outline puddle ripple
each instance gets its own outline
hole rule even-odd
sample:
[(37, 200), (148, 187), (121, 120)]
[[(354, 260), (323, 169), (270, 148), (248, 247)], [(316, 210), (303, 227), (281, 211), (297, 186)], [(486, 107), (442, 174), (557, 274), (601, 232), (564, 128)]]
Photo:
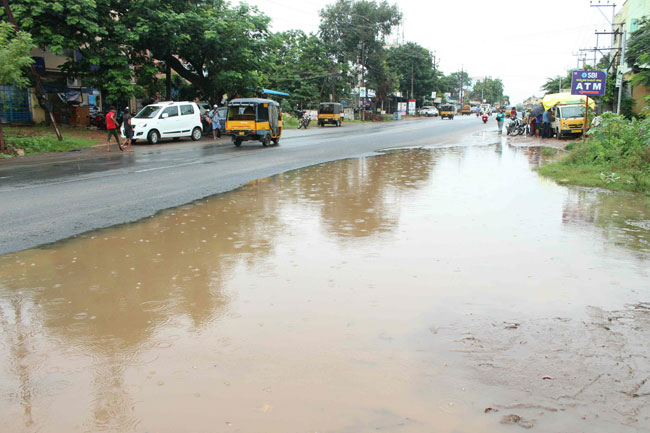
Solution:
[[(541, 163), (539, 151), (484, 144), (459, 148), (394, 150), (375, 157), (335, 162), (290, 172), (135, 223), (88, 234), (53, 245), (0, 257), (0, 414), (6, 431), (105, 431), (324, 431), (337, 432), (381, 430), (406, 432), (503, 431), (502, 415), (515, 413), (541, 430), (600, 431), (640, 427), (650, 414), (624, 392), (646, 393), (639, 375), (598, 379), (598, 387), (574, 378), (588, 370), (591, 380), (603, 372), (648, 371), (646, 355), (623, 341), (647, 341), (645, 307), (650, 297), (650, 202), (644, 197), (561, 187), (540, 178), (531, 168)], [(569, 393), (570, 384), (585, 388), (582, 393)], [(556, 381), (541, 381), (541, 374), (558, 376)], [(502, 410), (496, 415), (483, 413), (487, 407)], [(570, 398), (552, 400), (559, 390)]]

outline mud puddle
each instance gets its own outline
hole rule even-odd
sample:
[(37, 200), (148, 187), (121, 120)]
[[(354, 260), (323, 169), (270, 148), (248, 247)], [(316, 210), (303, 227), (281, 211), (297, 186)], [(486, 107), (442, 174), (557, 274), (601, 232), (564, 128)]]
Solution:
[(561, 187), (539, 177), (531, 168), (539, 164), (539, 149), (513, 149), (505, 144), (429, 150), (394, 151), (375, 157), (329, 163), (281, 175), (132, 224), (91, 233), (39, 249), (0, 256), (0, 412), (4, 431), (201, 432), (356, 432), (373, 430), (403, 432), (592, 431), (646, 431), (649, 424), (650, 254), (650, 201), (640, 196)]

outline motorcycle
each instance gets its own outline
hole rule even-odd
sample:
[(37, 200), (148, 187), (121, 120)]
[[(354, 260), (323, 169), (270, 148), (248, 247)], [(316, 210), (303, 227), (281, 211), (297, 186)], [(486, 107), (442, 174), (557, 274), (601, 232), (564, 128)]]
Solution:
[(304, 110), (295, 110), (294, 113), (299, 119), (299, 124), (298, 129), (302, 128), (307, 129), (311, 120), (311, 116), (308, 111)]
[(90, 125), (97, 127), (99, 129), (106, 129), (105, 117), (106, 113), (100, 112), (99, 111), (92, 115), (90, 117)]
[(510, 122), (507, 127), (507, 134), (511, 136), (521, 135), (525, 133), (525, 126), (522, 120), (518, 118), (516, 118)]
[(483, 113), (481, 118), (484, 124), (487, 123), (488, 117), (488, 115), (484, 113)]

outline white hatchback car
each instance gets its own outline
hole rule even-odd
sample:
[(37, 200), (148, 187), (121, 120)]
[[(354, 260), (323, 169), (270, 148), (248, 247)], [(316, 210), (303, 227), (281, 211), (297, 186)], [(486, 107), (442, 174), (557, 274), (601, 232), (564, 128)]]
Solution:
[(133, 141), (146, 139), (149, 143), (154, 144), (158, 143), (162, 138), (171, 138), (190, 137), (195, 141), (201, 140), (202, 134), (202, 128), (201, 113), (198, 105), (194, 102), (188, 102), (166, 101), (145, 106), (139, 113), (132, 118), (131, 123), (133, 127)]

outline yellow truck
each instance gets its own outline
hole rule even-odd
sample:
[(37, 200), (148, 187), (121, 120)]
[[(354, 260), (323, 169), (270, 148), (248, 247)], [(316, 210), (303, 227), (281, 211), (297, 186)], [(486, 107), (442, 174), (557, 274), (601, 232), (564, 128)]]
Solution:
[[(572, 95), (568, 93), (548, 94), (542, 99), (542, 104), (545, 110), (551, 109), (551, 131), (554, 136), (558, 138), (573, 136), (577, 136), (583, 132), (585, 110), (586, 96), (578, 95)], [(589, 98), (587, 103), (592, 110), (595, 109), (595, 103), (593, 99)]]

